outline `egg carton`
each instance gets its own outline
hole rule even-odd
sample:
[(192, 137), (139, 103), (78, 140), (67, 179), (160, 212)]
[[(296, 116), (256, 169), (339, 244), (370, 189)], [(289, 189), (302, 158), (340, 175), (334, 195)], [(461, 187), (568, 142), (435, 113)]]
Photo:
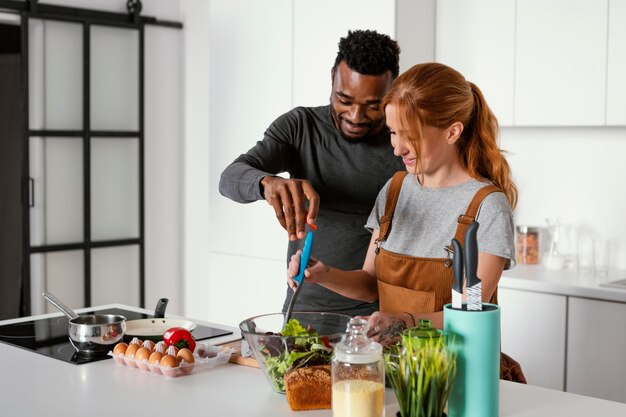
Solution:
[(176, 367), (161, 366), (160, 364), (151, 364), (146, 360), (137, 360), (132, 356), (128, 357), (123, 354), (115, 354), (111, 351), (107, 352), (109, 356), (113, 357), (114, 361), (119, 365), (173, 378), (179, 376), (189, 374), (196, 368), (205, 369), (210, 369), (214, 367), (228, 362), (234, 350), (229, 347), (221, 347), (209, 344), (198, 343), (193, 354), (195, 362), (191, 363), (183, 361)]

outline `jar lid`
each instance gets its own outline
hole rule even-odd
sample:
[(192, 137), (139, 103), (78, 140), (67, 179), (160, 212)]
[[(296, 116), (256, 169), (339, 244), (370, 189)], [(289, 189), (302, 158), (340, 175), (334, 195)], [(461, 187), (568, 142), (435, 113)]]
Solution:
[(382, 358), (382, 345), (369, 339), (366, 335), (368, 328), (367, 321), (362, 319), (352, 318), (348, 325), (349, 333), (346, 338), (336, 345), (334, 349), (334, 358), (338, 361), (355, 364), (365, 364), (379, 362)]
[(422, 320), (420, 319), (417, 327), (411, 328), (403, 332), (403, 336), (410, 338), (416, 338), (420, 340), (425, 341), (431, 339), (437, 339), (442, 337), (446, 338), (446, 332), (442, 330), (431, 327), (431, 320)]
[(516, 228), (519, 234), (520, 233), (524, 233), (522, 234), (529, 233), (538, 233), (542, 230), (541, 229), (540, 227), (533, 227), (525, 225), (520, 225)]

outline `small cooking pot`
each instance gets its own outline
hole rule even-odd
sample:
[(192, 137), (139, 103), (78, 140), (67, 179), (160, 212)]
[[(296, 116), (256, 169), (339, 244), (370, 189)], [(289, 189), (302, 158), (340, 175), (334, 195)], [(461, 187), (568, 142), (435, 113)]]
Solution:
[(113, 349), (114, 345), (123, 338), (126, 328), (126, 318), (120, 315), (102, 314), (93, 314), (80, 316), (63, 303), (52, 294), (44, 292), (43, 297), (64, 313), (69, 319), (69, 338), (72, 345), (78, 352), (86, 354), (99, 354), (106, 353)]
[(169, 300), (166, 298), (161, 298), (157, 304), (153, 318), (140, 319), (127, 321), (126, 325), (125, 340), (130, 341), (133, 337), (137, 337), (142, 340), (151, 340), (157, 342), (162, 340), (164, 334), (169, 328), (176, 327), (182, 327), (190, 331), (194, 330), (197, 326), (196, 323), (189, 320), (170, 318), (165, 318), (165, 311)]

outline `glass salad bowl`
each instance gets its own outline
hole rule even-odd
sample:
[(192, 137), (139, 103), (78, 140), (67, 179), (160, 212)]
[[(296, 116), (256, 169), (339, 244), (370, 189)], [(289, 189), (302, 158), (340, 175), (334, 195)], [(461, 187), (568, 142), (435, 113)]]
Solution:
[(285, 394), (284, 374), (290, 369), (308, 366), (330, 364), (334, 345), (340, 341), (347, 332), (347, 326), (351, 318), (347, 315), (323, 312), (293, 312), (289, 322), (283, 329), (284, 313), (275, 313), (256, 316), (246, 319), (239, 324), (240, 330), (274, 391)]

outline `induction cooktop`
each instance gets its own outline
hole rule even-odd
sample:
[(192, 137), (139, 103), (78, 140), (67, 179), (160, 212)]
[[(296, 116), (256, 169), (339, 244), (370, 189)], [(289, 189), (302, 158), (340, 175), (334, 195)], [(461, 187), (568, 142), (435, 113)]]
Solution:
[[(107, 355), (90, 355), (77, 352), (71, 344), (68, 337), (68, 319), (65, 315), (56, 317), (37, 319), (19, 323), (0, 325), (0, 342), (8, 344), (67, 362), (75, 364), (82, 364), (112, 358)], [(232, 334), (231, 331), (199, 325), (191, 333), (197, 341)], [(92, 311), (83, 314), (111, 314), (122, 315), (128, 320), (149, 318), (153, 316), (124, 309), (114, 308)]]

